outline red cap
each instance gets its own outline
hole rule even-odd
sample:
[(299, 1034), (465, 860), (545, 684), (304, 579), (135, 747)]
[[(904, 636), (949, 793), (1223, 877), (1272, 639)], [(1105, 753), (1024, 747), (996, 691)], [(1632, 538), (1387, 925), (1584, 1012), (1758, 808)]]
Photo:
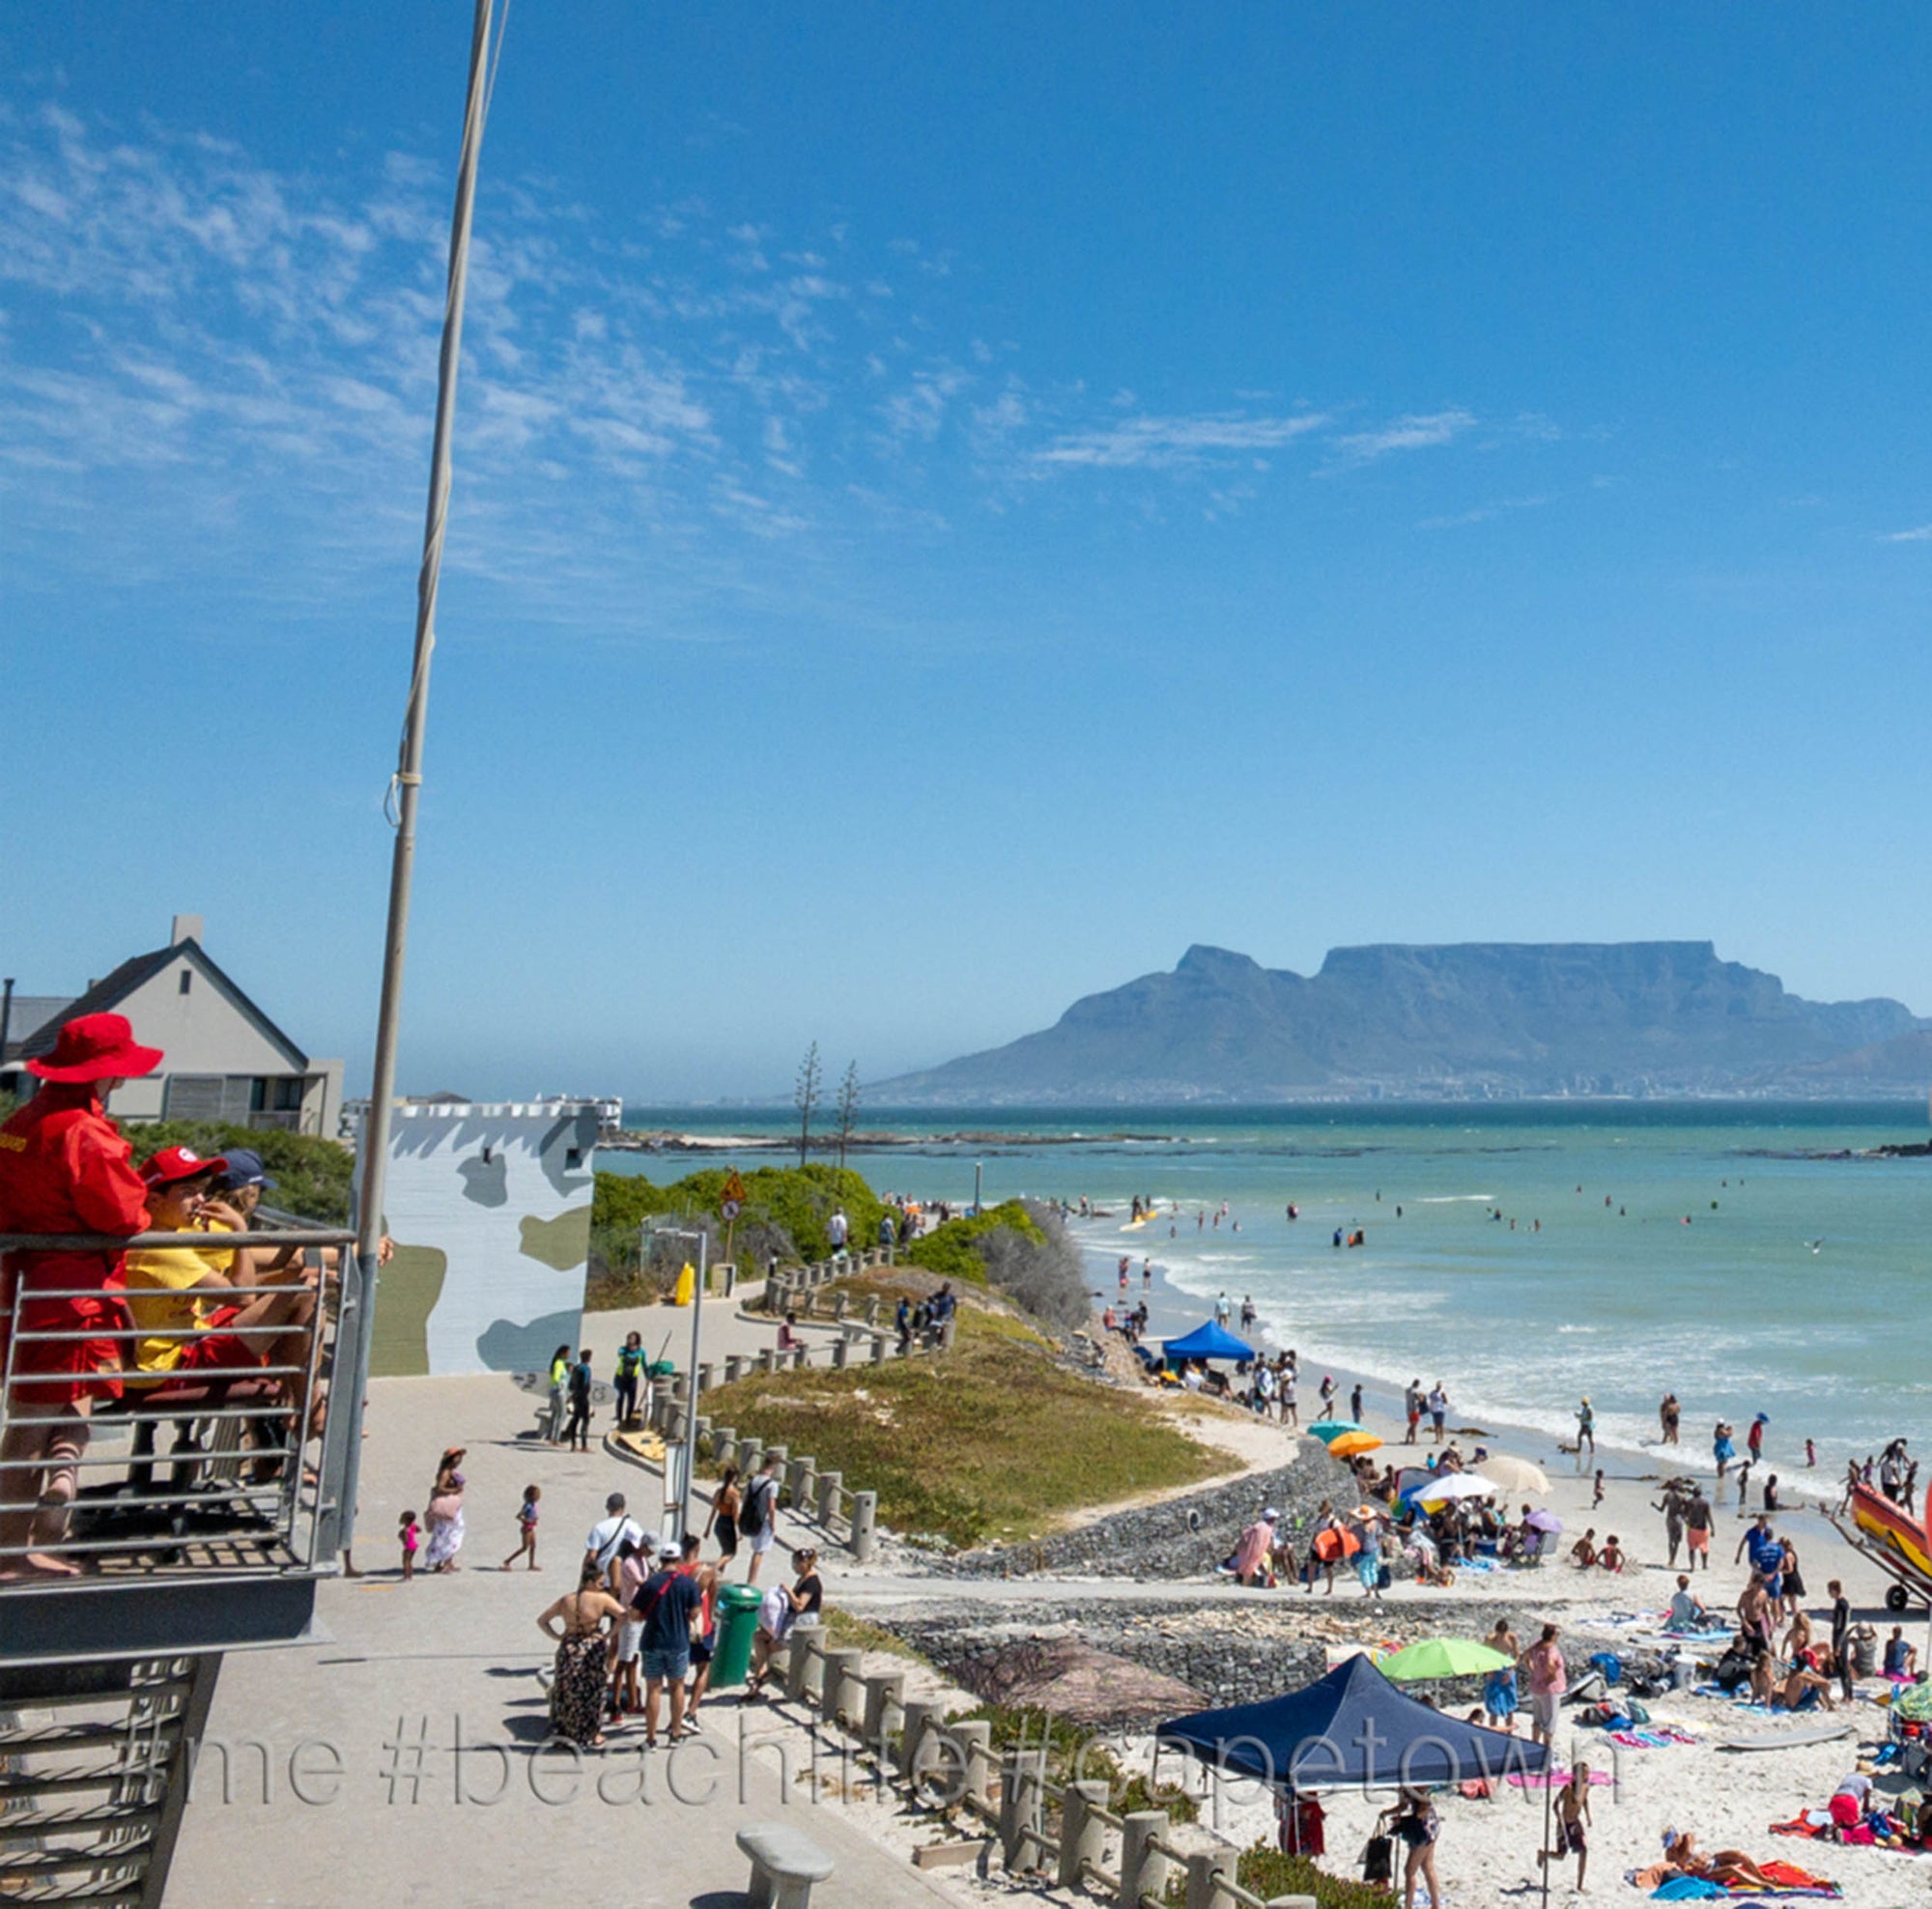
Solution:
[(224, 1156), (205, 1157), (186, 1147), (178, 1146), (159, 1150), (142, 1168), (142, 1177), (150, 1186), (158, 1186), (226, 1172), (228, 1162)]
[(26, 1061), (26, 1070), (45, 1080), (76, 1083), (111, 1078), (136, 1078), (153, 1072), (163, 1058), (163, 1051), (135, 1043), (129, 1020), (118, 1013), (96, 1013), (71, 1020), (63, 1025), (54, 1047), (46, 1056)]

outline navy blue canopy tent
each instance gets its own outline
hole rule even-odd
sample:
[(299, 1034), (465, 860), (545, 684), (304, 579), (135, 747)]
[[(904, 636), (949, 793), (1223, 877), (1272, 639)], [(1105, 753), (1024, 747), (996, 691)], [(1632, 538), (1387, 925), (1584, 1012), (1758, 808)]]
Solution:
[(1345, 1786), (1427, 1787), (1544, 1770), (1549, 1761), (1548, 1749), (1520, 1738), (1462, 1723), (1404, 1694), (1364, 1655), (1355, 1655), (1305, 1689), (1264, 1701), (1202, 1712), (1160, 1724), (1156, 1743), (1177, 1746), (1229, 1773), (1305, 1790)]
[(1163, 1340), (1163, 1352), (1170, 1360), (1206, 1359), (1252, 1360), (1257, 1356), (1253, 1349), (1210, 1319), (1181, 1338)]

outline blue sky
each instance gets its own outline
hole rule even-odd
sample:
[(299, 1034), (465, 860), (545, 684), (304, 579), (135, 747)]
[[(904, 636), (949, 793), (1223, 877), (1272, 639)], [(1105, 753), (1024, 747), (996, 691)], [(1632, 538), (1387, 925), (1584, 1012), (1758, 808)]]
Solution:
[[(1817, 997), (1890, 993), (1932, 1012), (1921, 831), (1932, 495), (1925, 385), (1932, 22), (1920, 10), (1280, 8), (623, 8), (526, 4), (513, 10), (483, 161), (407, 1007), (404, 1083), (487, 1093), (597, 1089), (650, 1099), (783, 1091), (807, 1040), (872, 1078), (1012, 1037), (1204, 940), (1306, 972), (1334, 943), (1699, 937)], [(469, 8), (13, 8), (0, 16), (0, 593), (12, 718), (7, 972), (50, 993), (156, 942), (174, 910), (205, 913), (211, 948), (303, 1042), (366, 1073), (389, 851), (381, 811), (406, 681)]]

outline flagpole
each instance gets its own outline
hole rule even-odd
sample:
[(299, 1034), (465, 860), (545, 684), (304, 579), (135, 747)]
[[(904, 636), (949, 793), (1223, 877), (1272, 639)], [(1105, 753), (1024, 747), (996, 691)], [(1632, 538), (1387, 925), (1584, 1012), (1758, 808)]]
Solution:
[[(488, 102), (493, 0), (475, 0), (466, 109), (453, 213), (426, 519), (418, 584), (412, 668), (397, 768), (392, 784), (396, 823), (369, 1114), (361, 1134), (356, 1226), (361, 1290), (357, 1335), (366, 1352), (372, 1324), (379, 1250), (384, 1229), (384, 1189), (395, 1085), (397, 1041), (406, 955), (431, 659), (435, 645), (436, 608), (451, 485), (451, 451), (475, 183)], [(350, 1469), (341, 1502), (353, 1514), (358, 1439), (352, 1424), (348, 1447)], [(359, 1421), (360, 1385), (348, 1407)]]
[(382, 1201), (396, 1068), (396, 1049), (407, 944), (431, 660), (435, 644), (435, 619), (451, 480), (450, 443), (454, 418), (475, 179), (483, 128), (487, 55), (493, 0), (475, 0), (464, 137), (455, 195), (427, 512), (420, 568), (412, 671), (394, 787), (396, 814), (384, 958), (376, 1040), (371, 1104), (361, 1161), (358, 1250), (372, 1267), (382, 1231)]

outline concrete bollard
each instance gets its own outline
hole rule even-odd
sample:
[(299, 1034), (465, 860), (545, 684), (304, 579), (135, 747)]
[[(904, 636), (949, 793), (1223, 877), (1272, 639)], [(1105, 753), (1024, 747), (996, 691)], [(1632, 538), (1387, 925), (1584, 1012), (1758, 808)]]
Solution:
[(867, 1674), (863, 1680), (866, 1695), (862, 1735), (863, 1741), (883, 1759), (895, 1726), (902, 1722), (905, 1678), (902, 1672)]
[(775, 1459), (779, 1462), (781, 1488), (781, 1493), (783, 1470), (789, 1456), (788, 1447), (783, 1444), (774, 1444), (765, 1448), (761, 1457), (761, 1465)]
[(778, 1355), (775, 1348), (768, 1347), (760, 1350), (757, 1355), (758, 1368), (761, 1373), (770, 1374), (778, 1370)]
[(956, 1314), (949, 1314), (943, 1322), (940, 1332), (939, 1345), (941, 1351), (951, 1351), (954, 1344), (956, 1329)]
[(697, 1449), (700, 1455), (708, 1455), (711, 1450), (712, 1422), (708, 1416), (701, 1415), (696, 1419), (696, 1432)]
[(1237, 1850), (1231, 1844), (1220, 1842), (1212, 1849), (1191, 1853), (1186, 1860), (1186, 1877), (1184, 1893), (1184, 1909), (1221, 1909), (1224, 1882), (1232, 1885), (1236, 1879)]
[(969, 1752), (955, 1725), (936, 1720), (927, 1726), (922, 1752), (921, 1781), (924, 1791), (944, 1808), (957, 1806), (965, 1791)]
[(958, 1791), (948, 1802), (970, 1801), (985, 1809), (990, 1809), (994, 1763), (990, 1745), (991, 1724), (984, 1720), (966, 1720), (948, 1724), (949, 1735), (960, 1745), (963, 1757), (963, 1772)]
[(842, 1335), (832, 1344), (832, 1365), (835, 1370), (843, 1370), (847, 1368), (851, 1346), (850, 1339)]
[(842, 1718), (849, 1722), (860, 1714), (860, 1699), (856, 1693), (864, 1651), (853, 1647), (838, 1647), (822, 1652), (822, 1680), (820, 1697), (821, 1721), (835, 1724)]
[(862, 1562), (867, 1560), (872, 1553), (876, 1515), (876, 1492), (861, 1491), (852, 1494), (850, 1552), (855, 1559)]
[(697, 1391), (699, 1396), (715, 1387), (715, 1368), (713, 1362), (705, 1361), (697, 1365)]
[(1063, 1799), (1063, 1823), (1059, 1850), (1057, 1885), (1065, 1890), (1082, 1887), (1084, 1865), (1099, 1867), (1104, 1854), (1105, 1824), (1094, 1811), (1106, 1809), (1111, 1789), (1105, 1781), (1090, 1780), (1066, 1783)]
[(794, 1370), (803, 1370), (808, 1368), (810, 1361), (810, 1348), (806, 1343), (801, 1342), (790, 1351), (789, 1363)]
[(829, 1531), (839, 1508), (838, 1502), (842, 1490), (842, 1474), (837, 1470), (828, 1470), (819, 1474), (817, 1482), (817, 1522)]
[(1040, 1831), (1043, 1819), (1045, 1752), (1009, 1750), (1003, 1764), (1003, 1789), (999, 1832), (1006, 1867), (1011, 1872), (1039, 1866), (1038, 1846), (1027, 1833)]
[(725, 1382), (728, 1384), (736, 1382), (744, 1376), (745, 1360), (741, 1354), (727, 1354), (724, 1362)]
[(815, 1512), (817, 1496), (816, 1483), (816, 1461), (812, 1456), (807, 1455), (791, 1461), (788, 1494), (792, 1504), (803, 1515), (810, 1516)]
[(736, 1430), (732, 1427), (715, 1427), (712, 1436), (712, 1457), (721, 1467), (735, 1464), (737, 1438)]
[(876, 1333), (871, 1337), (869, 1362), (876, 1366), (885, 1363), (888, 1353), (889, 1339), (884, 1333)]
[(1120, 1873), (1121, 1887), (1116, 1898), (1116, 1909), (1140, 1909), (1144, 1895), (1164, 1900), (1168, 1887), (1169, 1858), (1149, 1845), (1154, 1837), (1166, 1838), (1171, 1825), (1166, 1810), (1141, 1810), (1124, 1815)]
[(817, 1633), (815, 1627), (794, 1634), (789, 1642), (786, 1669), (786, 1695), (793, 1701), (817, 1700), (822, 1691), (822, 1662), (817, 1646)]
[(922, 1762), (925, 1758), (927, 1735), (943, 1722), (944, 1706), (937, 1701), (914, 1699), (902, 1705), (902, 1720), (895, 1764), (900, 1778), (917, 1785)]
[(759, 1470), (762, 1463), (762, 1449), (755, 1437), (748, 1437), (740, 1443), (737, 1461), (741, 1473), (741, 1487), (747, 1486)]
[(879, 1321), (881, 1301), (878, 1296), (867, 1296), (865, 1308), (865, 1324), (869, 1326), (876, 1326)]
[(667, 1443), (674, 1447), (681, 1446), (684, 1442), (687, 1418), (686, 1408), (679, 1402), (673, 1402), (668, 1410), (664, 1435)]
[(832, 1306), (832, 1317), (835, 1322), (842, 1322), (846, 1317), (850, 1296), (842, 1291), (831, 1295)]

